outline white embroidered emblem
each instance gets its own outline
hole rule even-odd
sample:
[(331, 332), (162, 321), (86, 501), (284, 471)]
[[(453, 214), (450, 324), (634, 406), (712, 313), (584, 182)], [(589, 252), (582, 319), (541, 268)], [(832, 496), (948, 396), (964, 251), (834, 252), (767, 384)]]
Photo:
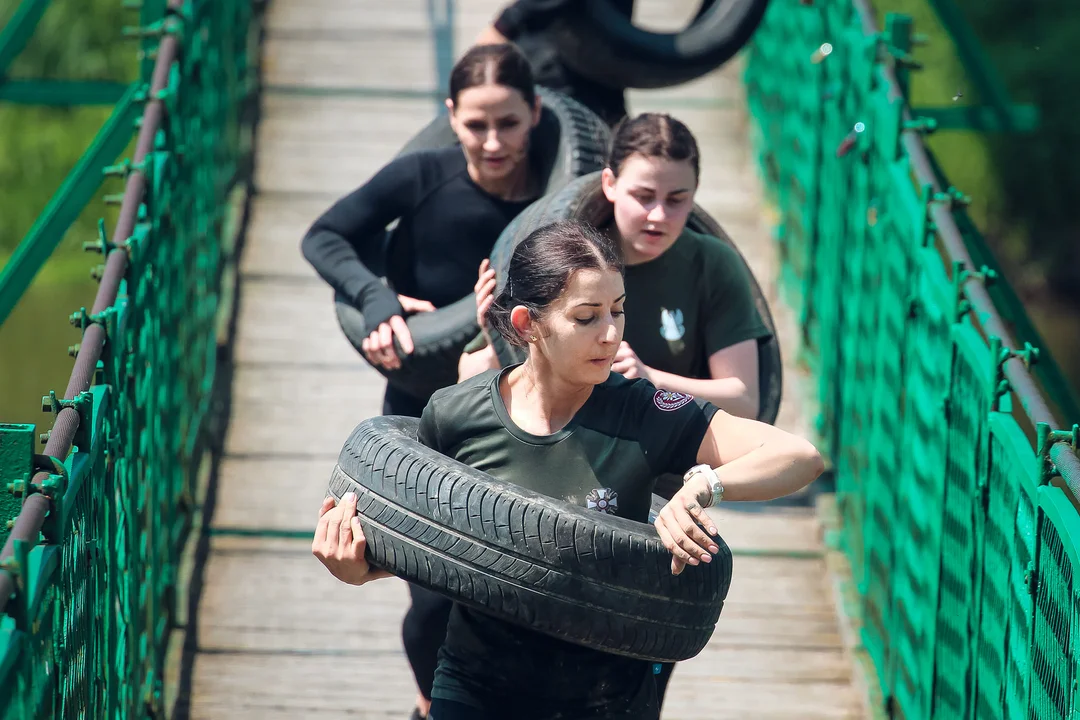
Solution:
[(661, 321), (660, 334), (667, 342), (670, 350), (673, 355), (679, 355), (686, 347), (683, 337), (685, 333), (684, 319), (681, 309), (677, 309), (670, 311), (665, 308), (661, 308)]
[(683, 319), (683, 314), (680, 308), (670, 311), (665, 308), (661, 308), (661, 324), (660, 333), (663, 338), (670, 342), (682, 339), (685, 333), (685, 329)]
[(616, 492), (608, 488), (598, 488), (590, 491), (586, 497), (586, 506), (590, 509), (595, 509), (608, 514), (614, 514), (618, 506), (618, 496)]
[(654, 396), (654, 403), (659, 410), (666, 411), (674, 411), (688, 404), (693, 400), (693, 396), (685, 393), (673, 391), (657, 390)]

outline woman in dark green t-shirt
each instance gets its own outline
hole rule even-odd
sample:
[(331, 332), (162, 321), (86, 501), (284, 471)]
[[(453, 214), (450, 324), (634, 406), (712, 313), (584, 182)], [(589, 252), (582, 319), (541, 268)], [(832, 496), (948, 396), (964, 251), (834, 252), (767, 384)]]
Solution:
[[(492, 370), (435, 394), (424, 411), (418, 434), (419, 441), (456, 460), (508, 482), (572, 503), (641, 522), (647, 521), (654, 480), (661, 473), (685, 473), (683, 485), (654, 521), (660, 539), (672, 555), (671, 573), (713, 560), (716, 526), (703, 509), (724, 501), (763, 501), (790, 494), (809, 484), (823, 470), (820, 455), (809, 442), (763, 423), (735, 417), (687, 394), (659, 389), (644, 378), (629, 379), (611, 371), (623, 339), (625, 294), (620, 253), (613, 240), (579, 223), (567, 222), (538, 228), (514, 250), (506, 283), (485, 312), (490, 326), (511, 344), (527, 349), (526, 362), (501, 370)], [(499, 619), (484, 612), (454, 604), (432, 691), (431, 720), (559, 719), (657, 720), (659, 713), (651, 663), (583, 647)], [(332, 497), (323, 502), (312, 551), (341, 581), (359, 585), (387, 574), (368, 565), (354, 495), (336, 505)]]
[[(757, 310), (745, 266), (737, 251), (718, 238), (686, 229), (701, 171), (697, 141), (684, 123), (666, 114), (645, 113), (621, 122), (615, 129), (607, 165), (600, 176), (600, 189), (612, 206), (613, 219), (602, 230), (618, 241), (625, 264), (626, 310), (625, 336), (611, 369), (630, 379), (643, 378), (668, 390), (695, 395), (738, 417), (757, 418), (759, 407), (759, 344), (771, 336)], [(484, 348), (463, 354), (459, 366), (459, 382), (479, 372), (500, 365), (489, 342)], [(477, 282), (478, 319), (485, 335), (489, 332), (483, 316), (493, 300), (496, 278), (486, 259)], [(656, 678), (661, 704), (675, 664), (665, 663), (657, 669)], [(679, 480), (669, 475), (662, 478), (657, 493), (669, 498)]]
[[(691, 393), (739, 417), (756, 418), (759, 408), (758, 347), (771, 334), (756, 309), (747, 270), (737, 251), (718, 238), (686, 229), (698, 185), (700, 165), (697, 141), (684, 123), (665, 114), (645, 113), (620, 123), (615, 130), (607, 166), (599, 179), (603, 194), (612, 203), (613, 220), (603, 229), (619, 241), (626, 266), (627, 312), (625, 339), (612, 369), (630, 378), (642, 377), (673, 391)], [(459, 380), (498, 364), (490, 345), (463, 357), (459, 366)], [(484, 260), (476, 288), (480, 318), (495, 286), (494, 272)]]

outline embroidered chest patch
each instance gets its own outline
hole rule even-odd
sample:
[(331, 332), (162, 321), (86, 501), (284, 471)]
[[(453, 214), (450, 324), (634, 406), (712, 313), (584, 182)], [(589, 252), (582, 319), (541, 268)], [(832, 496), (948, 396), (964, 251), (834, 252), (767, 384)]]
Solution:
[(590, 491), (586, 497), (586, 506), (590, 509), (594, 509), (609, 514), (614, 514), (618, 506), (618, 494), (614, 491), (608, 488), (598, 488)]
[(673, 391), (657, 390), (654, 396), (654, 403), (659, 410), (666, 411), (674, 411), (688, 404), (693, 400), (693, 396), (685, 393)]

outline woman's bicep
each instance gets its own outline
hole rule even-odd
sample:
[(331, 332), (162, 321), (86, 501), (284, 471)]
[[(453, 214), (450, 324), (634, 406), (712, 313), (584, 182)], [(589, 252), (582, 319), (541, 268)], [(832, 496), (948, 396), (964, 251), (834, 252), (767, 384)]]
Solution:
[(706, 463), (713, 467), (718, 467), (734, 461), (761, 446), (770, 439), (788, 435), (782, 431), (770, 425), (753, 420), (738, 417), (719, 410), (712, 417), (698, 450), (697, 462)]
[(742, 341), (713, 353), (709, 356), (708, 363), (711, 379), (737, 378), (742, 381), (748, 389), (757, 393), (759, 381), (758, 374), (759, 369), (758, 342), (755, 338)]

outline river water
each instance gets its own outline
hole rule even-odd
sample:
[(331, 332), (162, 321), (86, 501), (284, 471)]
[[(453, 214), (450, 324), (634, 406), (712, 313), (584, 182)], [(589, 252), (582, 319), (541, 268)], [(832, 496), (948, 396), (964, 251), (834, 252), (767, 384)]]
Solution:
[(85, 271), (81, 272), (75, 263), (58, 272), (49, 268), (30, 286), (17, 307), (0, 328), (0, 423), (32, 423), (38, 426), (39, 433), (51, 428), (53, 417), (41, 411), (41, 398), (51, 390), (63, 396), (75, 359), (67, 354), (68, 347), (81, 341), (81, 332), (68, 322), (68, 317), (82, 307), (91, 308), (98, 286), (89, 276), (89, 268), (100, 260), (100, 256), (86, 256)]

